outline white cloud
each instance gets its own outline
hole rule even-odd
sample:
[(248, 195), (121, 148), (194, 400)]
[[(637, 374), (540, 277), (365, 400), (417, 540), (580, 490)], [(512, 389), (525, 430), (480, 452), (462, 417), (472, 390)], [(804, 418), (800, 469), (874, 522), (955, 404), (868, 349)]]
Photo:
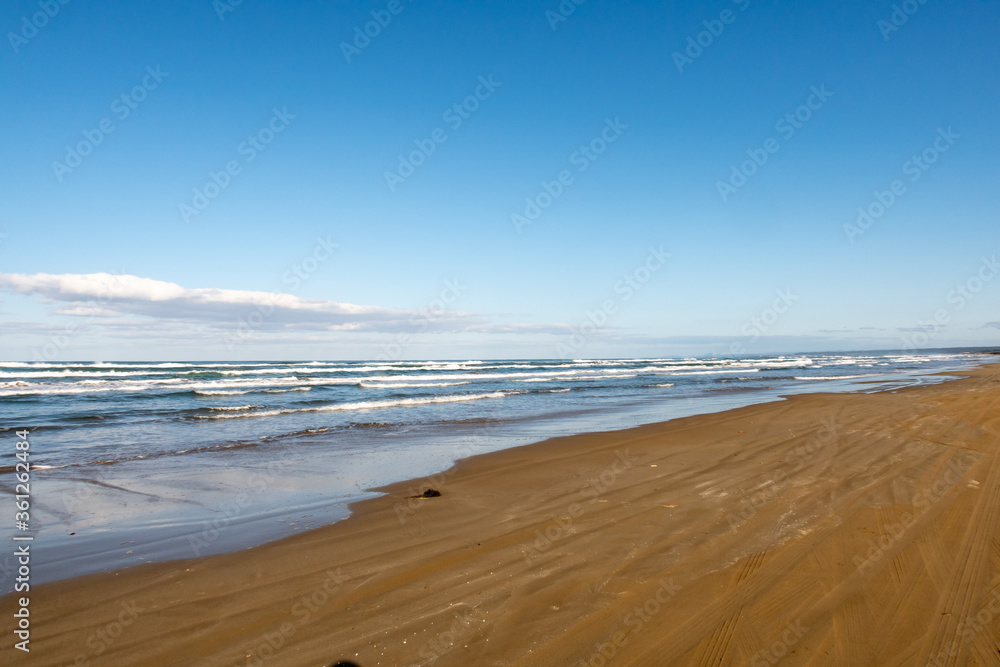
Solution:
[(404, 331), (434, 331), (500, 333), (561, 333), (569, 329), (560, 325), (493, 324), (476, 315), (452, 310), (395, 309), (318, 299), (305, 299), (291, 294), (214, 288), (188, 288), (172, 283), (132, 275), (92, 274), (0, 274), (0, 289), (23, 295), (40, 297), (50, 303), (59, 303), (53, 314), (104, 319), (111, 325), (116, 317), (135, 316), (204, 325), (214, 328), (230, 328), (249, 321), (255, 330), (306, 330), (391, 332)]

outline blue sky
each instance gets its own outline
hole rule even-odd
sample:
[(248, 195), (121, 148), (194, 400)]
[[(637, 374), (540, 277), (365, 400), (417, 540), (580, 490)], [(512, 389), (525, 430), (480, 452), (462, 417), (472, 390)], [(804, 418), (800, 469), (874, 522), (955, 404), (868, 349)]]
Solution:
[[(993, 2), (595, 2), (291, 2), (61, 3), (8, 2), (0, 16), (4, 148), (0, 169), (0, 305), (5, 359), (169, 359), (614, 357), (993, 345), (1000, 334), (997, 219), (1000, 140), (1000, 4)], [(859, 208), (877, 214), (858, 223)]]

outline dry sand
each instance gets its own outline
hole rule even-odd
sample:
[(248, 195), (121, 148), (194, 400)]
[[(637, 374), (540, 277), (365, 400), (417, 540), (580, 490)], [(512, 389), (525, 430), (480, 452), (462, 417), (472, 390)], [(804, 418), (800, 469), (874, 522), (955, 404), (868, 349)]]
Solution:
[[(432, 482), (418, 481), (388, 487), (386, 496), (355, 505), (353, 517), (334, 525), (238, 553), (153, 565), (34, 587), (31, 592), (32, 636), (30, 657), (12, 650), (11, 596), (4, 597), (0, 664), (89, 665), (327, 665), (347, 659), (363, 667), (382, 665), (772, 665), (999, 665), (1000, 652), (1000, 363), (967, 372), (968, 379), (877, 394), (820, 394), (620, 431), (561, 438), (465, 460)], [(406, 499), (430, 485), (444, 493), (438, 498)]]

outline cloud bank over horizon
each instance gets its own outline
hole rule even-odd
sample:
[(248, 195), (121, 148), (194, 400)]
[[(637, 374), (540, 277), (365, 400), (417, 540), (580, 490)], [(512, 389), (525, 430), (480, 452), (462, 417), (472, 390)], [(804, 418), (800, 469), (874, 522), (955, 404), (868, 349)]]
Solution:
[(255, 329), (272, 330), (293, 328), (299, 331), (363, 331), (387, 333), (414, 331), (497, 333), (564, 333), (570, 329), (565, 325), (504, 324), (491, 322), (482, 316), (448, 308), (462, 290), (460, 285), (448, 281), (440, 296), (422, 309), (404, 309), (365, 305), (322, 299), (307, 299), (289, 293), (212, 288), (187, 288), (175, 283), (126, 274), (95, 273), (87, 274), (0, 274), (0, 290), (31, 297), (40, 297), (43, 303), (54, 306), (50, 314), (104, 320), (122, 319), (130, 316), (214, 326), (249, 326)]
[[(138, 341), (155, 344), (169, 356), (181, 355), (212, 341), (243, 358), (281, 358), (291, 355), (337, 358), (374, 358), (387, 355), (402, 358), (437, 358), (429, 351), (439, 345), (421, 334), (449, 337), (455, 357), (490, 357), (483, 350), (500, 349), (499, 357), (555, 358), (554, 350), (582, 334), (591, 352), (569, 355), (584, 357), (631, 356), (615, 350), (632, 350), (639, 356), (662, 354), (729, 354), (736, 343), (745, 354), (854, 349), (893, 349), (899, 339), (892, 334), (872, 337), (876, 328), (825, 330), (796, 335), (756, 335), (749, 338), (708, 333), (654, 336), (611, 325), (504, 323), (485, 315), (450, 309), (464, 288), (462, 283), (447, 281), (439, 297), (422, 308), (393, 308), (324, 299), (307, 299), (289, 293), (205, 287), (191, 288), (171, 282), (136, 275), (103, 273), (81, 274), (34, 274), (0, 273), (0, 292), (16, 294), (45, 307), (44, 321), (7, 319), (0, 327), (3, 334), (47, 338), (59, 344), (60, 357), (71, 336), (86, 349), (99, 349), (98, 342), (113, 345)], [(998, 322), (987, 322), (982, 327), (998, 327)], [(368, 350), (359, 354), (343, 350)], [(104, 358), (108, 353), (92, 352)]]

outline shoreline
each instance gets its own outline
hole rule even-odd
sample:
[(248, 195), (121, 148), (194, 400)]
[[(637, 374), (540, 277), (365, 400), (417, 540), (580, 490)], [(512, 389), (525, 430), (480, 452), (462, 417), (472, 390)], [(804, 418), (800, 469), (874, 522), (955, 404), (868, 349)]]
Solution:
[[(753, 359), (741, 378), (723, 374), (704, 384), (696, 382), (677, 388), (651, 390), (641, 380), (635, 394), (611, 388), (611, 397), (596, 401), (560, 392), (558, 402), (531, 394), (527, 403), (517, 403), (518, 397), (508, 396), (499, 404), (474, 408), (478, 418), (406, 425), (406, 414), (377, 416), (363, 430), (316, 424), (275, 426), (269, 422), (234, 433), (212, 431), (216, 439), (202, 435), (200, 444), (210, 443), (195, 461), (169, 452), (175, 448), (182, 454), (200, 445), (187, 441), (107, 465), (61, 465), (33, 476), (36, 495), (56, 502), (36, 505), (32, 517), (41, 528), (36, 537), (42, 546), (33, 562), (33, 581), (42, 583), (145, 564), (238, 551), (343, 520), (350, 513), (345, 505), (375, 494), (371, 490), (414, 477), (431, 477), (469, 456), (542, 441), (557, 436), (615, 430), (772, 401), (797, 393), (881, 390), (953, 379), (933, 376), (934, 372), (958, 370), (982, 362), (966, 353), (946, 362), (924, 358), (910, 370), (871, 367), (879, 358), (845, 373), (836, 372), (846, 358), (820, 359), (818, 368), (837, 368), (832, 371), (809, 372), (806, 365), (784, 373), (778, 368), (790, 362), (784, 359)], [(37, 434), (42, 449), (57, 452), (64, 442), (50, 432)], [(13, 557), (0, 558), (0, 582), (7, 582)], [(756, 366), (764, 366), (764, 372), (778, 372), (775, 378), (758, 377)], [(79, 435), (100, 443), (100, 434), (87, 430)], [(241, 420), (222, 420), (221, 425), (242, 424)], [(118, 426), (110, 425), (106, 435), (114, 437)], [(127, 402), (110, 411), (128, 410)], [(938, 368), (920, 368), (928, 360)]]
[[(47, 664), (157, 664), (329, 664), (347, 658), (362, 666), (400, 664), (598, 664), (602, 652), (617, 664), (694, 664), (706, 657), (770, 660), (785, 642), (786, 660), (831, 654), (847, 660), (871, 660), (871, 641), (882, 642), (877, 654), (887, 660), (956, 646), (959, 657), (996, 638), (989, 628), (960, 644), (957, 616), (990, 608), (988, 580), (998, 565), (989, 550), (1000, 504), (977, 502), (975, 497), (1000, 494), (999, 447), (989, 411), (1000, 396), (1000, 363), (945, 373), (960, 380), (873, 393), (815, 393), (614, 431), (566, 436), (474, 456), (434, 476), (372, 489), (385, 495), (350, 504), (348, 519), (238, 552), (148, 565), (43, 584), (32, 591), (33, 639)], [(907, 585), (891, 594), (909, 605), (901, 614), (935, 636), (907, 637), (903, 628), (892, 632), (876, 610), (857, 618), (837, 616), (849, 600), (856, 606), (876, 579), (884, 596), (895, 576)], [(945, 553), (923, 554), (932, 536), (965, 546), (972, 569)], [(937, 567), (946, 594), (931, 600), (914, 553)], [(852, 645), (834, 642), (821, 626), (828, 617)], [(963, 507), (977, 528), (992, 524), (992, 531), (962, 531)], [(442, 497), (409, 499), (432, 485)], [(119, 635), (89, 642), (117, 622)], [(933, 617), (938, 607), (947, 608), (948, 622)], [(913, 604), (914, 590), (929, 600)], [(940, 430), (960, 444), (944, 442)]]

